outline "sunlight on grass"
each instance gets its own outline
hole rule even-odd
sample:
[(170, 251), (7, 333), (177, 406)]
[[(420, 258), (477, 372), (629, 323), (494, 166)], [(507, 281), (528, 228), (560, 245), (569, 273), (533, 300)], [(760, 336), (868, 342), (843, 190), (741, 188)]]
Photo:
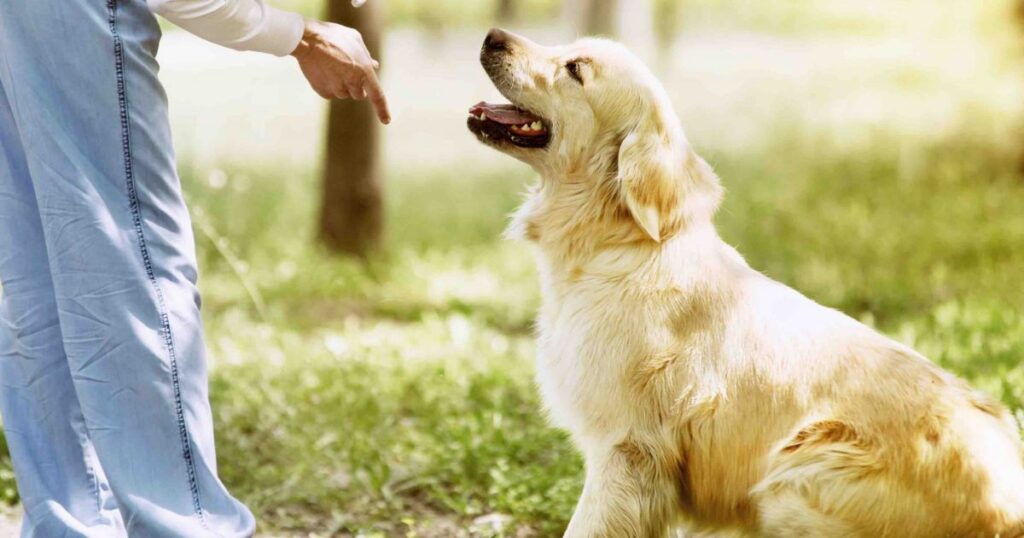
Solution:
[[(217, 361), (213, 386), (221, 460), (231, 463), (223, 468), (225, 481), (238, 485), (238, 491), (268, 521), (279, 527), (306, 529), (331, 527), (393, 529), (401, 514), (422, 518), (436, 513), (471, 518), (493, 511), (512, 513), (552, 530), (570, 508), (579, 487), (578, 460), (561, 435), (547, 427), (539, 414), (530, 374), (531, 341), (528, 336), (507, 334), (460, 315), (425, 314), (417, 324), (353, 317), (313, 331), (297, 332), (279, 327), (272, 331), (232, 322), (229, 337), (212, 338), (212, 349)], [(219, 332), (217, 321), (210, 333)]]

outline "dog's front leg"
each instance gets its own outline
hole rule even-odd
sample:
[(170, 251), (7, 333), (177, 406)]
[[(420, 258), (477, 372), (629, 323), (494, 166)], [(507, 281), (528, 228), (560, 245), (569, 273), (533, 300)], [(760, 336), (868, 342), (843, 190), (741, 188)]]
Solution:
[(646, 452), (632, 442), (624, 442), (603, 450), (594, 451), (586, 456), (587, 471), (583, 492), (565, 535), (566, 538), (662, 538), (669, 535), (671, 519), (671, 488), (665, 488), (665, 476), (654, 465), (654, 461), (645, 456)]

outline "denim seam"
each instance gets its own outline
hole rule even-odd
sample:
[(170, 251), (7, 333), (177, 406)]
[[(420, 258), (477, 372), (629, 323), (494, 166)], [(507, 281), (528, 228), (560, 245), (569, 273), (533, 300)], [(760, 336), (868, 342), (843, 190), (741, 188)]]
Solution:
[(117, 0), (107, 0), (108, 21), (113, 40), (124, 166), (131, 214), (140, 252), (147, 276), (155, 292), (162, 335), (169, 359), (179, 437), (182, 444), (182, 454), (186, 464), (188, 485), (192, 496), (193, 508), (203, 527), (207, 528), (200, 500), (200, 495), (190, 437), (185, 419), (181, 393), (178, 366), (170, 324), (163, 293), (155, 274), (151, 257), (146, 242), (137, 188), (133, 170), (130, 134), (130, 121), (125, 76), (124, 45), (117, 28)]

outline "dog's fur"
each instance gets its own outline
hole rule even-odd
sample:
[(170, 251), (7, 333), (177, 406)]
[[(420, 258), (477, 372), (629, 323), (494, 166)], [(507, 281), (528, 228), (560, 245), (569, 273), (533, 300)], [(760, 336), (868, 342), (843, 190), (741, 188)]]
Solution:
[[(619, 44), (589, 38), (564, 47), (544, 47), (517, 36), (505, 35), (505, 50), (484, 50), (481, 61), (498, 88), (513, 103), (544, 117), (553, 137), (546, 149), (528, 149), (493, 140), (489, 143), (536, 168), (542, 178), (515, 217), (509, 232), (537, 244), (543, 299), (539, 320), (538, 381), (553, 419), (568, 431), (586, 459), (586, 483), (567, 537), (661, 537), (682, 522), (697, 530), (735, 536), (1003, 537), (1024, 535), (1024, 456), (1017, 427), (1008, 411), (907, 347), (756, 272), (716, 234), (712, 219), (723, 193), (717, 176), (688, 144), (663, 88), (646, 68)], [(568, 61), (575, 61), (582, 84), (566, 73)]]

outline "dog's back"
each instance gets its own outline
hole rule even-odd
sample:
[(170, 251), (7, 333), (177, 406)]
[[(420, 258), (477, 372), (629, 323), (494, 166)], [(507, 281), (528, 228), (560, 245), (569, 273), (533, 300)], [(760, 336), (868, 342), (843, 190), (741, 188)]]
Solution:
[(822, 416), (800, 426), (772, 454), (764, 479), (753, 488), (751, 496), (758, 513), (758, 528), (768, 536), (980, 536), (1018, 536), (1024, 529), (1024, 470), (1019, 435), (1003, 409), (928, 365), (898, 350), (893, 352), (892, 362), (882, 370), (889, 377), (877, 378), (871, 390), (844, 394), (843, 403), (821, 399)]
[(914, 351), (883, 336), (843, 314), (821, 306), (790, 289), (746, 269), (717, 270), (711, 280), (725, 278), (733, 283), (702, 286), (706, 289), (728, 289), (732, 312), (719, 317), (727, 325), (715, 349), (720, 358), (701, 378), (722, 385), (711, 412), (692, 410), (681, 413), (686, 500), (691, 517), (713, 526), (741, 525), (764, 536), (1017, 536), (1024, 533), (1024, 451), (1015, 421), (999, 403), (973, 390)]

